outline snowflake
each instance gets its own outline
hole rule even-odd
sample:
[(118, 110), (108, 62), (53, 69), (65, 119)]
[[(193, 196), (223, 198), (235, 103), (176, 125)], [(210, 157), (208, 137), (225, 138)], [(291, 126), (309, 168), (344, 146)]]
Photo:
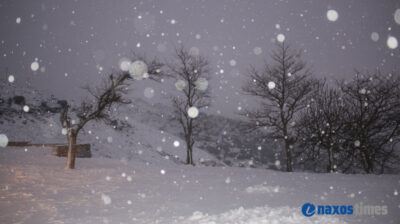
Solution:
[(36, 60), (35, 62), (32, 62), (31, 65), (31, 70), (33, 71), (37, 71), (39, 68), (39, 64)]
[(260, 47), (256, 47), (253, 49), (253, 53), (256, 55), (260, 55), (262, 53), (262, 49)]
[(173, 143), (174, 147), (179, 147), (180, 143), (179, 141), (175, 140)]
[(396, 23), (400, 25), (400, 9), (397, 9), (394, 14), (394, 19)]
[(208, 83), (207, 79), (203, 78), (199, 78), (199, 79), (195, 81), (195, 84), (196, 88), (202, 91), (205, 91), (208, 87)]
[(106, 195), (107, 194), (102, 194), (101, 197), (104, 204), (107, 205), (111, 204), (111, 200), (110, 196)]
[(122, 58), (121, 60), (120, 58), (119, 65), (121, 70), (124, 71), (129, 71), (131, 65), (131, 61), (130, 60), (126, 58)]
[(199, 110), (195, 107), (193, 106), (189, 108), (187, 112), (189, 117), (192, 118), (196, 118), (199, 114)]
[(396, 37), (392, 36), (388, 36), (387, 42), (387, 46), (391, 49), (396, 49), (398, 46), (398, 41)]
[(129, 72), (132, 78), (137, 79), (135, 80), (140, 80), (146, 78), (147, 75), (148, 77), (148, 68), (146, 64), (142, 61), (138, 60), (131, 64), (129, 68)]
[(330, 10), (328, 10), (326, 15), (328, 20), (332, 22), (338, 21), (337, 20), (339, 16), (337, 11), (332, 9)]
[(29, 106), (25, 105), (23, 108), (24, 112), (29, 112), (30, 109)]
[(267, 85), (270, 90), (274, 89), (276, 85), (273, 81), (270, 81), (270, 83), (269, 81)]
[(6, 147), (8, 145), (8, 141), (9, 141), (7, 136), (4, 134), (0, 134), (0, 147)]
[(376, 32), (372, 32), (371, 35), (371, 39), (375, 42), (377, 42), (379, 39), (379, 34)]
[(283, 42), (285, 41), (285, 36), (282, 34), (278, 34), (277, 36), (277, 40), (282, 43)]
[(108, 143), (112, 143), (113, 141), (113, 139), (110, 135), (108, 138), (107, 136), (107, 141)]

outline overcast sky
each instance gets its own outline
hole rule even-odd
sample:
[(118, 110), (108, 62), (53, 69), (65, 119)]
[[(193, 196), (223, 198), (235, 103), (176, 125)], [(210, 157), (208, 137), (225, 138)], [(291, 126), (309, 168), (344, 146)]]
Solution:
[[(14, 84), (18, 89), (29, 85), (48, 94), (53, 94), (58, 97), (79, 99), (85, 92), (79, 88), (86, 83), (94, 83), (104, 74), (119, 68), (120, 59), (130, 55), (131, 50), (151, 57), (156, 56), (163, 60), (171, 58), (171, 51), (182, 42), (188, 49), (196, 50), (210, 59), (213, 73), (211, 82), (214, 98), (213, 112), (220, 111), (225, 114), (231, 115), (240, 107), (246, 106), (246, 100), (252, 100), (239, 94), (243, 81), (244, 75), (250, 64), (260, 67), (264, 59), (269, 60), (269, 55), (279, 34), (283, 34), (286, 42), (303, 51), (303, 55), (317, 77), (342, 78), (353, 76), (354, 69), (374, 71), (377, 67), (384, 71), (400, 70), (400, 46), (392, 50), (387, 43), (389, 35), (400, 41), (400, 9), (396, 18), (395, 13), (400, 7), (400, 1), (392, 0), (326, 0), (302, 1), (298, 0), (278, 1), (261, 0), (257, 1), (219, 0), (200, 1), (182, 0), (132, 1), (87, 0), (75, 1), (52, 0), (44, 1), (0, 1), (0, 56), (1, 82), (6, 82), (11, 73), (15, 78)], [(144, 88), (153, 88), (155, 95), (149, 101), (160, 101), (174, 89), (165, 86), (146, 81), (133, 84), (137, 97), (144, 97)], [(329, 10), (337, 12), (337, 20), (331, 21), (326, 17)], [(40, 68), (32, 72), (31, 65), (36, 59)]]

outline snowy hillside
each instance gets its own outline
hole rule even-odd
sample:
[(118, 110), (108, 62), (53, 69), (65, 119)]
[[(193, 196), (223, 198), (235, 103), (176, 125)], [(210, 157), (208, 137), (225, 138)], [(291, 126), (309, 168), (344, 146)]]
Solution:
[[(280, 223), (338, 223), (397, 223), (400, 218), (400, 204), (398, 198), (400, 179), (398, 175), (354, 175), (332, 174), (286, 173), (262, 169), (223, 167), (194, 167), (169, 163), (126, 162), (114, 159), (99, 158), (77, 159), (77, 170), (63, 170), (65, 159), (49, 155), (48, 149), (7, 147), (0, 150), (0, 211), (0, 223), (156, 223), (252, 223), (256, 224), (263, 223), (273, 224)], [(387, 205), (388, 215), (316, 215), (312, 217), (305, 217), (301, 211), (301, 206), (307, 202), (325, 205), (357, 204), (380, 206)]]
[[(152, 158), (156, 161), (169, 158), (178, 163), (184, 162), (186, 152), (181, 129), (177, 123), (171, 120), (173, 113), (173, 108), (169, 105), (158, 103), (152, 103), (139, 98), (134, 98), (133, 103), (129, 105), (118, 107), (114, 113), (112, 122), (106, 123), (91, 121), (78, 136), (78, 143), (92, 143), (93, 156), (129, 160), (135, 159), (143, 160), (143, 154), (149, 153), (153, 156), (146, 157), (146, 159)], [(241, 127), (241, 122), (218, 115), (205, 115), (200, 117), (202, 126), (194, 152), (195, 160), (205, 165), (217, 165), (253, 167), (266, 167), (275, 168), (275, 161), (280, 159), (279, 150), (276, 145), (265, 142), (258, 133), (244, 133)], [(67, 138), (62, 133), (59, 117), (65, 101), (52, 97), (48, 97), (38, 91), (27, 89), (17, 89), (7, 88), (8, 92), (4, 87), (1, 97), (0, 114), (1, 132), (7, 134), (10, 141), (27, 141), (33, 143), (67, 143)], [(23, 110), (24, 104), (29, 106), (28, 113)], [(175, 141), (179, 141), (179, 146), (174, 146)], [(14, 100), (22, 98), (21, 102)]]

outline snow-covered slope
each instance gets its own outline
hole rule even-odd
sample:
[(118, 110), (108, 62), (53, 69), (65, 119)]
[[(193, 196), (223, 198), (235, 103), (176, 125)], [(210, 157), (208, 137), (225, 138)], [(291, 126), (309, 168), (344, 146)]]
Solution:
[[(288, 173), (255, 168), (215, 167), (194, 167), (172, 163), (152, 163), (137, 161), (128, 162), (115, 159), (99, 158), (77, 159), (77, 170), (63, 170), (65, 158), (50, 156), (47, 148), (25, 148), (9, 147), (0, 149), (0, 223), (117, 223), (189, 223), (193, 224), (214, 223), (272, 223), (302, 223), (397, 223), (400, 218), (399, 188), (400, 180), (398, 175), (354, 175), (332, 174)], [(307, 202), (325, 205), (343, 205), (363, 203), (363, 205), (388, 206), (388, 215), (316, 215), (312, 217), (305, 217), (301, 211), (301, 206)]]
[[(152, 107), (149, 103), (139, 99), (136, 99), (134, 104), (124, 107), (120, 107), (114, 113), (113, 121), (105, 123), (93, 121), (88, 123), (78, 136), (78, 143), (90, 143), (92, 147), (92, 153), (94, 157), (99, 157), (114, 158), (126, 161), (145, 161), (151, 163), (161, 163), (165, 162), (184, 163), (186, 158), (186, 153), (182, 139), (173, 132), (162, 131), (160, 126), (166, 126), (168, 121), (161, 117), (157, 117), (160, 110)], [(40, 92), (27, 89), (26, 90), (7, 88), (2, 90), (0, 105), (0, 133), (8, 136), (9, 141), (16, 142), (21, 141), (35, 143), (67, 143), (67, 138), (62, 133), (62, 129), (59, 119), (59, 112), (61, 111), (64, 101), (49, 97), (44, 96)], [(215, 157), (203, 150), (195, 149), (196, 153), (195, 157), (197, 162), (206, 164), (221, 165)], [(29, 111), (22, 111), (25, 105), (29, 105)], [(179, 142), (179, 146), (174, 145), (175, 141)], [(19, 98), (19, 102), (14, 100)]]
[[(133, 104), (118, 107), (113, 113), (113, 122), (107, 123), (91, 121), (78, 136), (78, 143), (91, 143), (94, 157), (102, 157), (129, 160), (134, 159), (157, 162), (168, 158), (174, 162), (181, 163), (185, 161), (185, 150), (182, 132), (177, 122), (172, 121), (173, 108), (167, 104), (155, 103), (138, 98), (133, 98)], [(208, 115), (204, 113), (199, 117), (202, 130), (199, 134), (194, 153), (195, 162), (215, 166), (226, 165), (231, 166), (270, 167), (275, 168), (275, 160), (280, 159), (278, 148), (266, 141), (256, 133), (244, 133), (241, 129), (242, 122), (216, 115)], [(2, 90), (0, 106), (0, 132), (6, 134), (10, 141), (26, 141), (34, 143), (66, 143), (66, 136), (62, 135), (59, 119), (59, 114), (65, 101), (45, 96), (38, 91), (27, 89), (13, 89), (9, 87)], [(30, 109), (27, 113), (23, 111), (24, 105), (28, 105)], [(173, 146), (176, 140), (180, 143), (178, 147)]]

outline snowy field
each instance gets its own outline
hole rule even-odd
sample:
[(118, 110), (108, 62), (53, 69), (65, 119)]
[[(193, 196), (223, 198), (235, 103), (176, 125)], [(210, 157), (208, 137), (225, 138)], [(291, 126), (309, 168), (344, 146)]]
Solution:
[[(0, 223), (274, 223), (400, 223), (400, 202), (398, 192), (400, 188), (400, 175), (352, 175), (332, 174), (288, 173), (261, 169), (210, 167), (194, 167), (176, 164), (172, 162), (161, 164), (138, 161), (123, 161), (103, 158), (77, 159), (77, 170), (63, 170), (66, 159), (51, 156), (49, 148), (26, 148), (9, 147), (0, 149)], [(361, 202), (365, 205), (388, 205), (388, 215), (367, 216), (343, 215), (305, 217), (301, 211), (301, 206), (306, 202), (328, 205), (357, 204)]]

